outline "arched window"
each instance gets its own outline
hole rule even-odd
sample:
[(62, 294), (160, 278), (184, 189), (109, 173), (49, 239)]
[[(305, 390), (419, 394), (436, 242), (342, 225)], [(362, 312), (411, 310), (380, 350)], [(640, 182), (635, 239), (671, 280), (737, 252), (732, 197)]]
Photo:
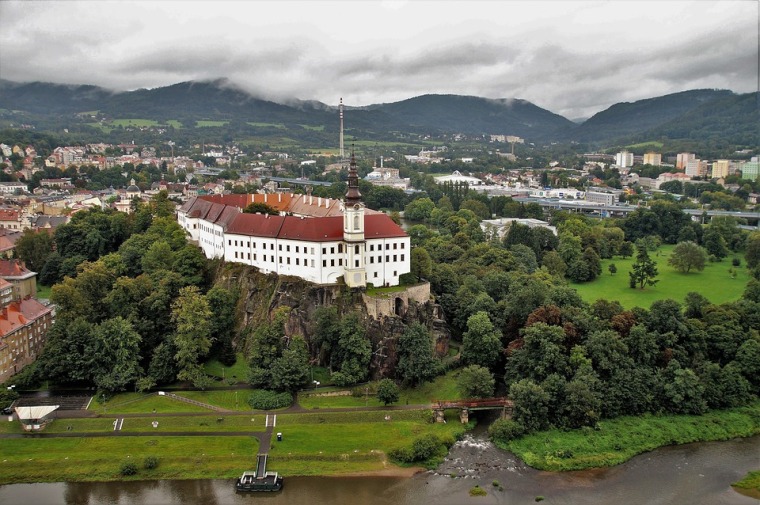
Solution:
[(360, 216), (356, 215), (354, 217), (354, 231), (358, 231), (360, 229), (359, 222), (359, 217)]

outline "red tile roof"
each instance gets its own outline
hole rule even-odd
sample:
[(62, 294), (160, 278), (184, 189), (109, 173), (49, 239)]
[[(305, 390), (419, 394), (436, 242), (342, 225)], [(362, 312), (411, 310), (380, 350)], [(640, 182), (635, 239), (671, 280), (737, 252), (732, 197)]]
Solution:
[(18, 260), (0, 260), (0, 277), (6, 278), (9, 277), (24, 277), (34, 273), (29, 270)]
[(48, 312), (52, 311), (52, 308), (44, 305), (35, 299), (27, 298), (22, 300), (12, 302), (6, 307), (0, 310), (0, 336), (5, 336), (28, 324)]

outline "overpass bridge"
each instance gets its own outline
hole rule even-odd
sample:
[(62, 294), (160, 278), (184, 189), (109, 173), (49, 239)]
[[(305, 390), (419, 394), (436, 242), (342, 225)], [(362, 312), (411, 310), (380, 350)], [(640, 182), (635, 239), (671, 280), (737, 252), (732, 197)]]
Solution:
[(508, 397), (497, 397), (495, 398), (475, 399), (453, 400), (440, 400), (435, 402), (433, 406), (435, 421), (440, 423), (445, 422), (444, 414), (446, 409), (456, 409), (460, 410), (460, 421), (464, 424), (469, 423), (469, 411), (486, 410), (502, 410), (502, 416), (505, 417), (511, 414), (513, 407), (513, 403)]
[[(545, 209), (567, 210), (603, 218), (612, 217), (625, 217), (630, 213), (643, 207), (631, 205), (607, 205), (579, 200), (565, 200), (545, 198), (521, 197), (513, 197), (515, 201), (522, 203), (536, 203)], [(694, 219), (706, 215), (710, 217), (721, 216), (729, 216), (746, 220), (750, 228), (760, 228), (760, 212), (695, 209), (683, 209), (683, 212), (689, 215)]]

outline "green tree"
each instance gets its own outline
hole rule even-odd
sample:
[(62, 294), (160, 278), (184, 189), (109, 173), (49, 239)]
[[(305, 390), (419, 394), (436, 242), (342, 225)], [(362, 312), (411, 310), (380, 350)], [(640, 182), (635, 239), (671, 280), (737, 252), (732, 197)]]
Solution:
[(508, 384), (523, 378), (530, 378), (537, 382), (543, 382), (551, 373), (565, 377), (569, 370), (569, 362), (565, 347), (565, 333), (562, 327), (549, 325), (544, 323), (536, 323), (522, 329), (522, 345), (513, 350), (507, 362), (505, 379)]
[(404, 210), (404, 218), (414, 221), (427, 221), (430, 219), (432, 211), (435, 209), (435, 205), (431, 199), (427, 198), (418, 198), (407, 204)]
[(710, 255), (720, 260), (728, 255), (728, 249), (724, 238), (717, 229), (710, 228), (703, 234), (703, 242), (705, 248)]
[(227, 366), (233, 365), (236, 361), (236, 357), (232, 342), (233, 342), (235, 323), (235, 309), (238, 298), (238, 294), (220, 286), (216, 286), (209, 290), (206, 296), (212, 315), (211, 322), (210, 335), (212, 342), (211, 353), (216, 355), (220, 361)]
[(529, 379), (523, 379), (512, 384), (509, 389), (509, 396), (513, 402), (513, 419), (522, 426), (523, 426), (526, 432), (530, 432), (539, 431), (548, 427), (550, 397), (546, 391), (539, 385)]
[(358, 383), (366, 379), (368, 375), (371, 356), (371, 345), (365, 334), (365, 329), (357, 314), (349, 314), (343, 321), (337, 346), (333, 353), (333, 357), (339, 365), (339, 371), (333, 375), (333, 379), (336, 384), (344, 386)]
[(609, 270), (610, 275), (615, 275), (613, 274), (617, 273), (617, 268), (615, 264), (614, 263), (610, 263), (608, 267), (608, 272)]
[(399, 389), (396, 383), (390, 379), (383, 379), (378, 383), (377, 394), (377, 399), (382, 402), (386, 406), (399, 400)]
[(487, 368), (493, 368), (499, 360), (500, 353), (502, 348), (501, 341), (501, 336), (497, 329), (495, 329), (487, 313), (482, 311), (474, 314), (467, 321), (467, 331), (463, 334), (461, 355), (464, 363), (481, 365)]
[(759, 265), (760, 265), (760, 232), (753, 232), (747, 237), (746, 242), (745, 258), (747, 263), (748, 268), (752, 269)]
[(243, 211), (245, 213), (257, 214), (279, 215), (279, 211), (273, 207), (267, 204), (260, 202), (254, 202), (245, 207)]
[(690, 241), (685, 242), (679, 242), (674, 248), (668, 261), (669, 264), (682, 273), (688, 273), (693, 269), (700, 272), (704, 269), (707, 259), (707, 253), (705, 249)]
[(276, 360), (283, 354), (284, 325), (289, 315), (290, 308), (282, 307), (275, 311), (271, 322), (266, 322), (256, 327), (252, 336), (250, 358), (250, 382), (255, 387), (272, 389), (272, 369)]
[(53, 250), (53, 238), (46, 230), (36, 231), (30, 229), (26, 229), (16, 242), (15, 247), (16, 254), (25, 264), (28, 269), (37, 272), (41, 272)]
[(429, 278), (432, 271), (432, 261), (430, 256), (426, 249), (422, 247), (414, 247), (411, 252), (411, 272), (418, 281)]
[(290, 338), (288, 347), (283, 350), (281, 356), (275, 360), (272, 366), (272, 386), (274, 390), (294, 393), (306, 384), (309, 376), (309, 362), (308, 349), (305, 340), (300, 335), (296, 335)]
[(438, 371), (438, 363), (433, 354), (433, 344), (431, 335), (427, 328), (419, 323), (412, 323), (399, 338), (397, 346), (399, 359), (395, 375), (405, 384), (416, 386), (434, 378)]
[(94, 382), (99, 389), (111, 392), (124, 391), (128, 385), (134, 383), (142, 372), (139, 353), (141, 338), (128, 321), (119, 317), (104, 321), (94, 329), (92, 354), (96, 362), (94, 373)]
[(658, 281), (655, 279), (658, 273), (656, 262), (649, 257), (646, 246), (637, 244), (637, 253), (636, 260), (632, 266), (632, 269), (629, 273), (631, 287), (638, 287), (643, 290), (645, 286), (654, 286)]
[(172, 304), (172, 320), (176, 326), (173, 341), (176, 348), (175, 357), (179, 371), (176, 377), (181, 380), (192, 380), (200, 369), (199, 361), (207, 355), (211, 347), (210, 332), (210, 320), (212, 314), (206, 299), (195, 286), (188, 286), (181, 289), (178, 297)]
[(488, 369), (479, 365), (469, 365), (461, 370), (457, 382), (457, 387), (461, 395), (465, 398), (485, 398), (492, 397), (494, 393), (495, 381), (494, 377)]
[(162, 240), (160, 240), (152, 243), (144, 254), (141, 261), (142, 271), (145, 273), (149, 273), (161, 269), (170, 270), (174, 262), (174, 254), (168, 243)]

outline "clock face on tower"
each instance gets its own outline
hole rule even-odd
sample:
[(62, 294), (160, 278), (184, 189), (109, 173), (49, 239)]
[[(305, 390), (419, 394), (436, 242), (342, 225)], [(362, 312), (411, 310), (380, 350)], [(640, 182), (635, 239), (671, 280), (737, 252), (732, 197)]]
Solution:
[(354, 206), (354, 210), (360, 210), (361, 207), (360, 204), (355, 204)]

